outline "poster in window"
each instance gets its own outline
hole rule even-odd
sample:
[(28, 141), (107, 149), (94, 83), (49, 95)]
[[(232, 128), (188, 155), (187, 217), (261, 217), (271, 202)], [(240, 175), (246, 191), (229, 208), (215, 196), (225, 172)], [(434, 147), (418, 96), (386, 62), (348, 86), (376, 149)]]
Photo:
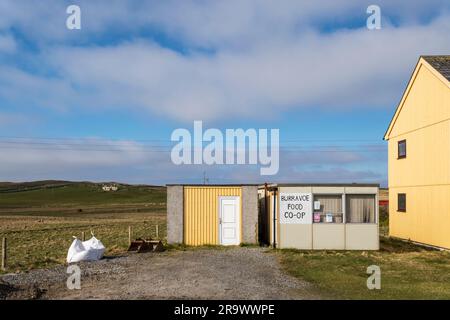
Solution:
[(319, 223), (321, 218), (321, 213), (319, 212), (315, 212), (314, 215), (314, 223)]
[(314, 210), (320, 210), (321, 206), (321, 205), (320, 201), (314, 201)]
[(280, 224), (312, 224), (312, 193), (280, 193)]

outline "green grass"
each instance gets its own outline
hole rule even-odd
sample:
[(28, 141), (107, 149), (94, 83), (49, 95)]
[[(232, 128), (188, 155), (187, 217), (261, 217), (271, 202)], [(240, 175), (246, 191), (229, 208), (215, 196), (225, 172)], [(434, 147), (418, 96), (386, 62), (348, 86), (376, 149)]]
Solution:
[[(125, 252), (128, 245), (128, 225), (133, 227), (133, 238), (144, 237), (155, 237), (155, 225), (159, 226), (160, 238), (166, 238), (166, 189), (161, 187), (120, 185), (118, 192), (103, 192), (100, 184), (67, 182), (61, 181), (44, 181), (18, 184), (10, 183), (0, 183), (0, 237), (7, 237), (9, 243), (7, 272), (25, 271), (36, 268), (45, 268), (65, 263), (67, 251), (72, 241), (72, 236), (79, 236), (84, 231), (89, 239), (91, 229), (106, 246), (106, 255), (119, 255)], [(397, 240), (381, 237), (381, 251), (315, 251), (281, 250), (276, 251), (283, 267), (288, 273), (312, 283), (324, 298), (360, 299), (450, 299), (450, 253), (427, 249)], [(378, 265), (381, 269), (381, 290), (368, 290), (366, 286), (367, 277), (366, 270), (369, 265)], [(380, 210), (380, 233), (385, 236), (388, 232), (388, 213)], [(226, 250), (226, 247), (208, 246), (193, 248), (180, 245), (167, 247), (176, 250), (194, 250), (199, 249)]]
[[(430, 250), (398, 240), (381, 238), (381, 251), (315, 251), (277, 250), (283, 268), (289, 273), (312, 283), (325, 298), (354, 299), (450, 299), (450, 253), (445, 251)], [(369, 290), (366, 285), (367, 277), (366, 270), (369, 265), (378, 265), (381, 269), (381, 290)]]
[(128, 226), (132, 226), (133, 232), (133, 238), (144, 237), (155, 237), (155, 226), (159, 225), (159, 238), (165, 238), (166, 234), (166, 191), (164, 187), (119, 185), (119, 190), (115, 192), (105, 192), (101, 190), (102, 184), (83, 182), (48, 181), (21, 183), (0, 183), (0, 236), (8, 239), (8, 272), (24, 271), (35, 268), (46, 268), (65, 262), (67, 251), (73, 240), (72, 236), (80, 236), (84, 231), (88, 240), (91, 229), (107, 248), (106, 255), (113, 255), (123, 253), (128, 246)]
[(388, 208), (386, 207), (380, 206), (379, 209), (379, 225), (380, 235), (384, 236), (388, 236), (389, 234), (389, 215)]
[(159, 230), (159, 238), (166, 238), (166, 222), (165, 213), (146, 213), (142, 214), (118, 215), (114, 217), (110, 215), (81, 218), (63, 218), (9, 217), (4, 217), (0, 229), (0, 237), (8, 237), (8, 272), (25, 271), (36, 268), (45, 268), (65, 263), (68, 248), (73, 240), (73, 236), (81, 237), (81, 233), (85, 231), (86, 239), (91, 237), (90, 231), (93, 231), (96, 237), (101, 240), (107, 249), (105, 255), (116, 255), (125, 252), (128, 246), (128, 226), (132, 227), (132, 238), (156, 238), (156, 224)]
[(165, 188), (161, 187), (124, 185), (119, 185), (119, 190), (114, 192), (106, 192), (101, 189), (102, 184), (89, 183), (85, 182), (75, 183), (69, 182), (56, 184), (43, 182), (42, 184), (35, 184), (31, 186), (24, 184), (8, 185), (0, 184), (0, 208), (4, 211), (11, 208), (50, 207), (74, 207), (82, 205), (127, 204), (165, 203), (166, 199), (166, 193)]

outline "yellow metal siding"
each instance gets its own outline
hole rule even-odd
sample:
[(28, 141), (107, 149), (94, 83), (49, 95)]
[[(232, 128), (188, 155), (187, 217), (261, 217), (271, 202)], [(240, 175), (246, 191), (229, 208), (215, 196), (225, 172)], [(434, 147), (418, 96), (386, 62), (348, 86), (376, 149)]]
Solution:
[(448, 82), (444, 83), (424, 65), (419, 65), (419, 69), (410, 90), (407, 95), (397, 119), (389, 135), (389, 139), (395, 138), (399, 135), (444, 121), (450, 119), (449, 96), (450, 95)]
[[(393, 236), (422, 243), (450, 249), (450, 201), (449, 197), (450, 193), (450, 185), (445, 186), (402, 187), (390, 189), (390, 235)], [(397, 212), (397, 193), (406, 193), (406, 212)]]
[[(390, 235), (397, 237), (450, 249), (450, 87), (440, 79), (424, 65), (419, 65), (419, 69), (401, 110), (388, 138), (389, 186)], [(403, 159), (397, 159), (397, 142), (406, 138), (407, 157)], [(406, 212), (397, 212), (397, 193), (406, 193)]]
[[(219, 211), (219, 196), (239, 196), (241, 199), (241, 223), (242, 221), (242, 196), (241, 187), (228, 186), (224, 187), (214, 187), (186, 186), (184, 189), (184, 244), (194, 246), (203, 245), (219, 245), (219, 225), (218, 221)], [(242, 230), (242, 222), (241, 227)]]

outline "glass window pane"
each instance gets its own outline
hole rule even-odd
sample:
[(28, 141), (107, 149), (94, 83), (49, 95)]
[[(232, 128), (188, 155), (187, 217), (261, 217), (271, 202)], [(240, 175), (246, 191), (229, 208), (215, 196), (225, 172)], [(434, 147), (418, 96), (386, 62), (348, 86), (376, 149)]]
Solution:
[(406, 194), (402, 193), (403, 194), (398, 194), (398, 211), (405, 212), (406, 210)]
[(346, 195), (346, 223), (375, 223), (375, 195)]
[(314, 223), (343, 223), (342, 197), (342, 195), (314, 195), (314, 215), (313, 219)]
[(406, 157), (406, 140), (403, 140), (398, 142), (398, 158), (402, 158)]

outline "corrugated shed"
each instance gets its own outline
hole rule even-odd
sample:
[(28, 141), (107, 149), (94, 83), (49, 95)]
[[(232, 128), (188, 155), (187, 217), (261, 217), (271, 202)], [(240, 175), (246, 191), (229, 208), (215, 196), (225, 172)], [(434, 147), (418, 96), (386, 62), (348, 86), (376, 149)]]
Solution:
[(238, 196), (242, 198), (242, 194), (241, 187), (235, 186), (184, 186), (184, 244), (194, 246), (203, 245), (219, 245), (219, 225), (218, 221), (219, 211), (219, 196)]

